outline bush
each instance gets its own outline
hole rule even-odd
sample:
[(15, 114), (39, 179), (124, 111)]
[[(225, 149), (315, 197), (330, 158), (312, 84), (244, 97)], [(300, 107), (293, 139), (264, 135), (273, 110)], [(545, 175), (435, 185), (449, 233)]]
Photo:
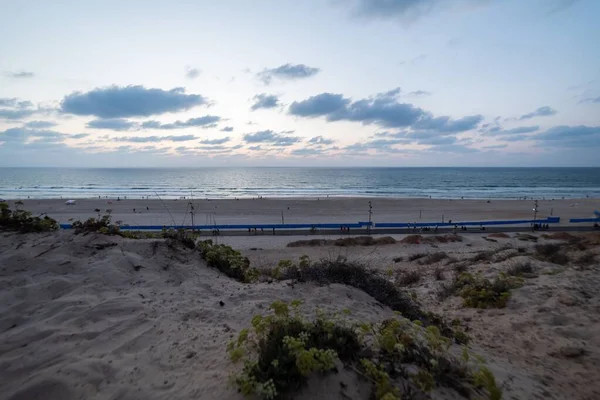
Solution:
[(576, 260), (576, 263), (582, 266), (586, 266), (591, 265), (595, 262), (595, 254), (591, 252), (587, 252), (582, 255)]
[(432, 313), (423, 311), (415, 301), (405, 292), (400, 289), (393, 283), (375, 271), (368, 270), (365, 266), (357, 263), (348, 262), (342, 258), (337, 260), (323, 260), (301, 269), (288, 269), (281, 279), (295, 279), (301, 282), (313, 282), (317, 284), (326, 285), (336, 283), (351, 286), (361, 290), (368, 294), (381, 303), (400, 313), (410, 320), (419, 320), (424, 326), (437, 325), (445, 336), (452, 337), (453, 333), (451, 329), (442, 318)]
[(494, 251), (483, 251), (485, 252), (480, 252), (475, 255), (468, 260), (472, 262), (476, 263), (484, 261), (490, 261), (492, 260), (495, 253)]
[(523, 261), (521, 262), (517, 262), (512, 264), (507, 270), (506, 275), (511, 276), (523, 277), (534, 273), (533, 266), (532, 268), (531, 262), (527, 261)]
[(557, 244), (539, 244), (535, 246), (536, 256), (541, 260), (550, 262), (556, 264), (562, 265), (566, 265), (569, 261), (569, 257), (564, 253), (560, 252), (561, 246)]
[(212, 240), (207, 240), (199, 243), (199, 247), (201, 255), (206, 261), (208, 266), (215, 268), (232, 278), (245, 283), (255, 282), (259, 276), (259, 272), (256, 268), (250, 267), (250, 262), (248, 258), (242, 256), (240, 252), (236, 251), (229, 246), (223, 245), (213, 244)]
[(429, 254), (425, 253), (416, 253), (409, 256), (408, 257), (408, 261), (412, 262), (419, 259), (426, 257)]
[(421, 275), (420, 271), (414, 270), (410, 270), (412, 271), (402, 271), (397, 274), (396, 280), (396, 284), (403, 286), (407, 286), (418, 283), (421, 279)]
[(441, 267), (437, 267), (434, 271), (434, 276), (436, 280), (444, 280), (444, 269)]
[[(358, 334), (354, 329), (339, 325), (327, 320), (321, 315), (313, 322), (307, 322), (298, 316), (299, 301), (292, 302), (294, 314), (290, 315), (289, 307), (285, 302), (277, 301), (271, 304), (272, 315), (265, 316), (257, 315), (252, 318), (252, 328), (241, 330), (237, 340), (230, 343), (227, 349), (233, 362), (245, 359), (243, 372), (233, 378), (243, 395), (255, 394), (264, 399), (280, 398), (289, 392), (296, 391), (306, 384), (308, 376), (315, 372), (326, 373), (335, 369), (335, 361), (339, 359), (348, 362), (355, 358), (361, 347)], [(254, 356), (253, 351), (259, 353)]]
[[(327, 374), (335, 370), (338, 362), (364, 376), (374, 384), (370, 398), (380, 400), (391, 400), (403, 398), (428, 398), (428, 392), (439, 386), (453, 389), (462, 397), (471, 398), (486, 394), (488, 398), (496, 400), (501, 392), (496, 386), (494, 377), (484, 366), (477, 356), (474, 368), (468, 367), (470, 356), (465, 346), (462, 359), (458, 359), (448, 351), (451, 341), (441, 335), (440, 331), (434, 326), (423, 328), (403, 318), (387, 319), (377, 324), (361, 322), (350, 324), (336, 317), (329, 319), (319, 309), (314, 323), (299, 317), (301, 301), (295, 300), (289, 305), (278, 300), (271, 304), (269, 315), (254, 315), (250, 328), (242, 330), (236, 339), (228, 344), (228, 354), (233, 362), (244, 361), (243, 370), (231, 378), (243, 395), (255, 395), (263, 399), (290, 398), (307, 383), (309, 377), (314, 373)], [(464, 334), (459, 337), (464, 343), (469, 339)]]
[(510, 296), (510, 290), (521, 286), (521, 281), (514, 278), (509, 278), (501, 274), (493, 282), (480, 276), (476, 276), (466, 273), (462, 273), (454, 282), (453, 286), (455, 290), (463, 299), (463, 304), (465, 307), (478, 308), (504, 308)]
[(75, 234), (96, 232), (106, 234), (119, 234), (120, 231), (119, 226), (111, 224), (111, 216), (107, 214), (101, 217), (99, 216), (96, 218), (92, 217), (87, 220), (83, 222), (79, 221), (72, 222), (72, 227), (75, 231)]
[(435, 252), (437, 253), (430, 254), (424, 259), (419, 261), (419, 264), (424, 265), (428, 265), (436, 263), (440, 261), (448, 258), (448, 255), (444, 252)]
[(57, 221), (47, 216), (42, 217), (32, 217), (32, 213), (18, 209), (14, 211), (10, 210), (8, 204), (3, 201), (0, 205), (0, 229), (13, 231), (17, 231), (22, 233), (45, 232), (54, 231), (60, 229)]

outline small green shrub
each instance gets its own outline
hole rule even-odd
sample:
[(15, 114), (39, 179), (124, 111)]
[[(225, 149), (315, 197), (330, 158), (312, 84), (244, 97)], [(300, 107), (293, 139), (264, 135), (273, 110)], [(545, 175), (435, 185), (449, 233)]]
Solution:
[(472, 263), (477, 263), (485, 261), (490, 261), (493, 259), (495, 252), (493, 251), (484, 251), (478, 253), (469, 259)]
[(259, 272), (256, 268), (250, 267), (250, 262), (248, 258), (242, 256), (240, 252), (236, 251), (229, 246), (223, 245), (213, 244), (212, 240), (199, 242), (199, 249), (202, 256), (206, 261), (208, 266), (215, 268), (232, 278), (246, 283), (255, 282), (259, 276)]
[(99, 215), (97, 218), (92, 217), (83, 222), (79, 221), (72, 222), (72, 227), (75, 231), (75, 234), (96, 232), (106, 234), (119, 234), (120, 232), (119, 226), (111, 224), (111, 216), (107, 214), (100, 217)]
[(458, 276), (453, 285), (455, 292), (459, 294), (463, 299), (463, 304), (465, 307), (480, 308), (504, 308), (510, 296), (510, 290), (521, 286), (522, 282), (519, 278), (507, 277), (501, 273), (493, 282), (481, 276), (474, 276), (467, 273), (463, 273)]
[(10, 210), (9, 205), (3, 201), (0, 205), (0, 229), (12, 231), (17, 231), (22, 233), (45, 232), (54, 231), (60, 229), (57, 221), (47, 216), (41, 217), (33, 217), (31, 213), (18, 208), (19, 202), (14, 203), (18, 207), (15, 211)]
[(443, 280), (444, 280), (444, 268), (442, 267), (436, 267), (434, 271), (434, 275), (435, 279), (440, 281)]

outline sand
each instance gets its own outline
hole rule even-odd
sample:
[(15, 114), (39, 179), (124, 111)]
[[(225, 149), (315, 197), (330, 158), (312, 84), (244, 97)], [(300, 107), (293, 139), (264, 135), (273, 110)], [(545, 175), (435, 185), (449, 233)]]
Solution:
[[(309, 311), (319, 306), (331, 311), (348, 308), (358, 320), (378, 322), (393, 315), (392, 311), (360, 290), (336, 284), (325, 287), (285, 282), (241, 284), (204, 265), (197, 252), (182, 248), (172, 249), (162, 240), (135, 240), (95, 234), (76, 235), (71, 232), (21, 235), (3, 232), (0, 237), (0, 398), (13, 400), (130, 399), (238, 399), (242, 398), (228, 383), (229, 374), (240, 369), (227, 360), (226, 343), (274, 300), (303, 299)], [(519, 240), (513, 235), (490, 242), (482, 235), (465, 235), (461, 243), (411, 244), (400, 243), (368, 247), (286, 247), (287, 242), (302, 238), (276, 237), (223, 237), (216, 240), (236, 246), (264, 271), (284, 258), (295, 259), (304, 253), (313, 259), (343, 256), (385, 270), (401, 271), (418, 270), (422, 275), (420, 281), (407, 287), (427, 309), (461, 321), (472, 338), (471, 349), (483, 355), (504, 389), (504, 399), (600, 399), (600, 337), (596, 336), (600, 329), (600, 254), (592, 265), (580, 266), (576, 262), (561, 266), (532, 259), (533, 242)], [(427, 266), (408, 261), (410, 254), (445, 251), (450, 256), (464, 261), (481, 251), (494, 251), (493, 260), (470, 263), (467, 270), (492, 277), (522, 258), (532, 261), (536, 274), (514, 292), (505, 309), (478, 310), (463, 307), (458, 296), (441, 301), (435, 296), (441, 282), (434, 279), (434, 270), (442, 267), (444, 280), (450, 280), (455, 270), (444, 260)], [(345, 371), (328, 381), (313, 382), (297, 399), (341, 399), (339, 379), (350, 385), (345, 395), (355, 399), (368, 399), (368, 390)], [(563, 243), (542, 238), (538, 232), (538, 243)], [(599, 247), (590, 247), (598, 255)], [(572, 259), (581, 255), (575, 250)]]
[[(469, 200), (354, 198), (325, 198), (320, 199), (289, 199), (193, 200), (195, 208), (195, 224), (280, 224), (282, 220), (286, 223), (328, 223), (368, 221), (368, 201), (372, 202), (373, 222), (412, 222), (469, 221), (509, 219), (533, 219), (533, 201), (527, 200)], [(136, 200), (124, 199), (120, 201), (92, 199), (79, 199), (75, 206), (65, 206), (65, 200), (24, 200), (23, 209), (39, 214), (46, 213), (61, 223), (68, 223), (74, 220), (83, 220), (96, 215), (95, 209), (100, 209), (103, 215), (107, 209), (112, 210), (113, 220), (132, 225), (172, 225), (191, 224), (188, 200)], [(562, 224), (567, 224), (569, 218), (593, 218), (593, 210), (600, 209), (600, 199), (565, 200), (539, 200), (538, 218), (544, 218), (551, 215), (560, 216)]]

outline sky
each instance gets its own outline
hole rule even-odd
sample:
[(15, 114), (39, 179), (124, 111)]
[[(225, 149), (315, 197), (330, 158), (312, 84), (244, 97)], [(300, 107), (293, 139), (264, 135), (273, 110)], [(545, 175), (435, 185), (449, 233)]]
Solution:
[(351, 166), (600, 166), (600, 0), (229, 0), (209, 1), (107, 0), (100, 2), (73, 0), (0, 0), (0, 166), (58, 167)]

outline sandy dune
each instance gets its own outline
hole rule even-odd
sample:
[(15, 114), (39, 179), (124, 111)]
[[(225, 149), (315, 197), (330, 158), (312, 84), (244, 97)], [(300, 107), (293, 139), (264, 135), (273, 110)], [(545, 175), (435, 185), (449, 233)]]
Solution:
[[(331, 310), (351, 309), (353, 317), (364, 321), (380, 321), (394, 314), (362, 291), (341, 285), (319, 287), (308, 283), (291, 286), (286, 282), (241, 284), (204, 265), (197, 252), (181, 248), (171, 249), (163, 240), (134, 240), (93, 234), (77, 236), (70, 232), (34, 235), (1, 234), (0, 246), (0, 398), (13, 400), (128, 399), (240, 399), (240, 395), (228, 383), (229, 374), (240, 367), (230, 363), (225, 350), (228, 341), (274, 300), (304, 299), (309, 311), (318, 306)], [(459, 243), (411, 245), (400, 243), (369, 248), (286, 248), (288, 237), (262, 243), (265, 238), (219, 238), (238, 246), (255, 264), (267, 269), (280, 259), (306, 254), (314, 258), (342, 255), (388, 269), (422, 271), (421, 281), (408, 287), (427, 308), (468, 325), (472, 348), (484, 356), (503, 387), (505, 399), (600, 399), (600, 340), (595, 333), (600, 330), (599, 262), (583, 267), (572, 264), (564, 267), (533, 260), (537, 275), (515, 291), (505, 310), (480, 310), (463, 308), (457, 296), (440, 302), (435, 294), (440, 283), (433, 276), (435, 267), (442, 267), (447, 280), (455, 271), (443, 261), (427, 266), (406, 260), (411, 253), (444, 251), (463, 260), (482, 250), (492, 250), (499, 255), (523, 247), (529, 252), (534, 244), (511, 238), (489, 242), (471, 235)], [(345, 395), (355, 399), (368, 399), (368, 389), (345, 372), (328, 381), (313, 382), (299, 399), (340, 399), (339, 379), (351, 386)], [(468, 268), (491, 276), (507, 269), (520, 256), (503, 261), (475, 263)], [(393, 263), (392, 258), (402, 256), (404, 261)]]

